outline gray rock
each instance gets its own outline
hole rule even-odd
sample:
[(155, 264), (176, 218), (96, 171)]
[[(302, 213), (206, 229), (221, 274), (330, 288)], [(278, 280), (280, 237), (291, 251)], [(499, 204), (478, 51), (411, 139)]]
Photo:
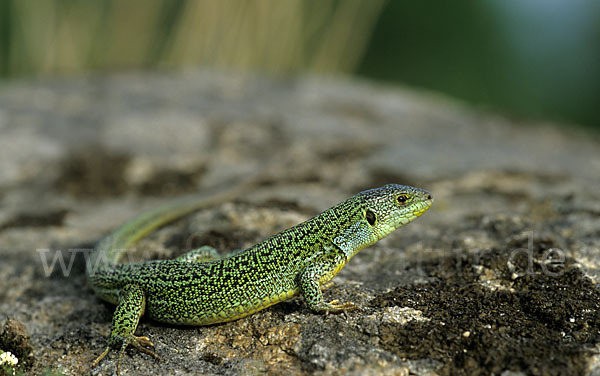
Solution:
[[(260, 172), (269, 173), (269, 183), (232, 202), (208, 209), (162, 229), (137, 245), (139, 259), (172, 257), (192, 246), (209, 243), (224, 251), (243, 248), (303, 220), (361, 190), (389, 183), (414, 184), (432, 191), (437, 201), (425, 216), (356, 256), (336, 278), (325, 298), (357, 302), (363, 310), (328, 317), (311, 313), (300, 296), (232, 323), (198, 328), (178, 328), (142, 319), (137, 334), (149, 336), (156, 345), (159, 361), (130, 350), (121, 369), (131, 375), (154, 373), (243, 375), (261, 372), (284, 374), (598, 374), (598, 357), (592, 353), (600, 341), (598, 274), (600, 269), (600, 151), (598, 135), (542, 123), (531, 124), (475, 109), (447, 98), (357, 81), (316, 77), (277, 79), (203, 71), (177, 74), (133, 74), (12, 83), (0, 87), (0, 281), (0, 325), (9, 317), (24, 324), (32, 351), (28, 371), (36, 375), (49, 368), (68, 374), (90, 373), (92, 360), (104, 349), (114, 307), (101, 302), (86, 285), (84, 255), (102, 235), (138, 213), (179, 195), (218, 191)], [(105, 374), (115, 372), (114, 352), (93, 372)], [(51, 264), (54, 257), (63, 257), (66, 265)]]

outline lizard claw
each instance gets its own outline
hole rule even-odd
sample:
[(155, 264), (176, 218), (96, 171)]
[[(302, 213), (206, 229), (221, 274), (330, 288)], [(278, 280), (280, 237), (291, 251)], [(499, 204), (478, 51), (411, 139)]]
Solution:
[(153, 351), (154, 347), (153, 343), (149, 339), (149, 338), (144, 336), (138, 337), (131, 335), (124, 340), (119, 353), (119, 357), (117, 363), (117, 375), (120, 375), (120, 367), (126, 348), (130, 345), (134, 347), (139, 351), (151, 356), (155, 359), (159, 359), (158, 358), (157, 354)]
[(99, 364), (102, 359), (104, 359), (109, 352), (111, 348), (111, 346), (107, 346), (103, 353), (94, 360), (93, 363), (92, 367), (95, 368)]
[(134, 346), (137, 350), (145, 353), (152, 356), (156, 359), (158, 358), (154, 351), (153, 352), (154, 347), (153, 343), (149, 340), (149, 338), (144, 336), (140, 337), (135, 337), (134, 335), (134, 341), (129, 343), (130, 345)]
[(339, 300), (333, 300), (328, 304), (329, 306), (328, 311), (332, 313), (348, 312), (351, 311), (359, 310), (359, 306), (351, 302), (343, 303), (339, 304)]
[(334, 314), (339, 313), (345, 313), (351, 311), (359, 310), (360, 307), (353, 303), (349, 302), (340, 304), (339, 300), (335, 299), (328, 303), (322, 302), (316, 309), (321, 312), (326, 314), (326, 315), (330, 313)]
[[(155, 359), (159, 359), (157, 355), (154, 351), (154, 347), (153, 343), (148, 339), (150, 338), (144, 336), (138, 337), (131, 335), (125, 338), (124, 338), (120, 349), (118, 358), (117, 363), (117, 369), (116, 374), (120, 376), (120, 368), (122, 361), (126, 348), (130, 345), (134, 347), (139, 351), (146, 354), (151, 356)], [(94, 369), (107, 355), (110, 351), (111, 347), (110, 344), (99, 357), (94, 360), (93, 365)]]

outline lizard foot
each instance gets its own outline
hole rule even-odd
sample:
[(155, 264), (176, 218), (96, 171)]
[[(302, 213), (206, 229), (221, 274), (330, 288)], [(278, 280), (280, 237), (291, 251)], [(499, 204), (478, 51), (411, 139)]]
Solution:
[(134, 347), (139, 351), (151, 356), (155, 359), (159, 359), (157, 355), (154, 351), (154, 346), (148, 337), (142, 336), (143, 337), (138, 337), (131, 335), (124, 340), (120, 350), (118, 359), (117, 364), (117, 375), (120, 375), (120, 367), (126, 348), (130, 345)]
[(360, 307), (353, 303), (349, 302), (340, 304), (338, 300), (334, 300), (328, 303), (323, 302), (317, 307), (318, 311), (322, 312), (326, 314), (333, 313), (331, 314), (343, 313), (351, 311), (359, 310)]
[[(155, 359), (159, 358), (153, 350), (154, 346), (150, 341), (148, 337), (137, 337), (132, 335), (123, 339), (121, 347), (119, 352), (119, 356), (117, 362), (117, 375), (120, 375), (120, 367), (126, 348), (130, 345), (134, 347), (139, 351), (149, 355)], [(94, 360), (93, 365), (94, 369), (107, 355), (110, 351), (112, 347), (110, 344), (99, 357)]]

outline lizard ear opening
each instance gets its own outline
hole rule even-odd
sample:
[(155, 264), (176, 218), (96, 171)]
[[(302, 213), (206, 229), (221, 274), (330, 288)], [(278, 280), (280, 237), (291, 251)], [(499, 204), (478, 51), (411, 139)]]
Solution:
[(365, 217), (370, 226), (374, 226), (376, 222), (376, 216), (374, 212), (369, 209), (367, 209), (365, 213)]

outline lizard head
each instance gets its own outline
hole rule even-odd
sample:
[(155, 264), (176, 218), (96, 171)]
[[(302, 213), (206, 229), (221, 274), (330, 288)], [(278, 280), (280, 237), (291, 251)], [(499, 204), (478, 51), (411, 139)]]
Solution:
[(393, 184), (389, 184), (382, 187), (368, 190), (361, 192), (357, 195), (362, 199), (363, 203), (362, 208), (364, 212), (364, 220), (370, 227), (372, 231), (378, 240), (388, 235), (393, 231), (402, 226), (412, 221), (423, 214), (431, 207), (433, 200), (431, 193), (422, 189), (408, 186)]
[(412, 221), (423, 214), (431, 207), (433, 200), (431, 193), (425, 190), (408, 186), (393, 184), (389, 184), (382, 187), (368, 190), (358, 193), (346, 202), (353, 208), (350, 222), (340, 235), (335, 238), (334, 243), (344, 250), (349, 258), (360, 250), (375, 243), (400, 227)]

